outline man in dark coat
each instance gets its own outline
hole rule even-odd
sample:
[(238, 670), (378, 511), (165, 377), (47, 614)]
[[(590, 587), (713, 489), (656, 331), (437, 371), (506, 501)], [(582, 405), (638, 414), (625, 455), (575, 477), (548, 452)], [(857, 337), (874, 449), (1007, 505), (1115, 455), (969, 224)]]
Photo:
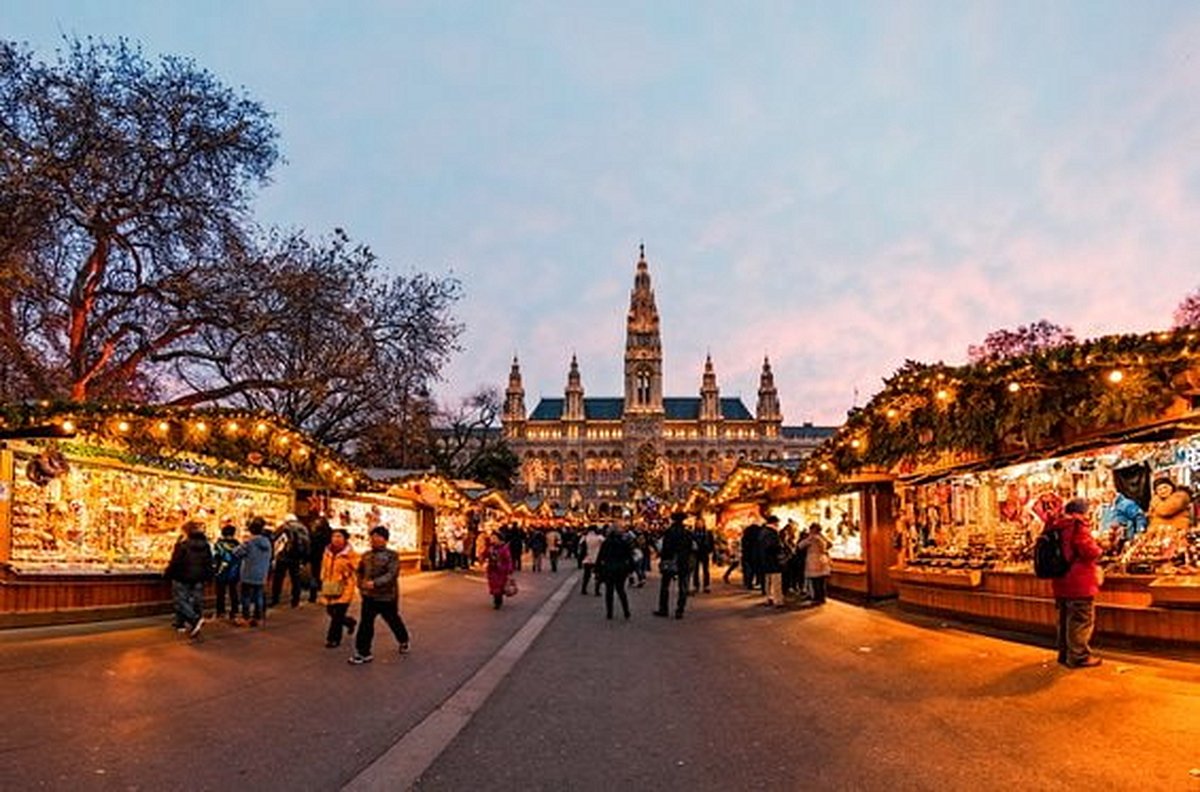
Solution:
[(760, 563), (759, 559), (760, 555), (759, 540), (762, 529), (760, 524), (755, 523), (747, 526), (743, 531), (741, 538), (741, 555), (744, 586), (748, 589), (753, 589), (757, 583), (761, 582), (759, 578)]
[(676, 619), (682, 619), (687, 601), (689, 572), (693, 556), (693, 541), (691, 533), (684, 524), (685, 515), (679, 511), (672, 515), (670, 525), (662, 538), (662, 545), (660, 553), (660, 570), (662, 574), (659, 596), (659, 605), (654, 614), (661, 617), (669, 617), (669, 593), (672, 580), (677, 584), (677, 597), (675, 615)]
[(204, 623), (203, 612), (203, 584), (213, 577), (213, 554), (202, 524), (197, 521), (188, 521), (182, 528), (183, 537), (175, 545), (165, 576), (171, 581), (175, 613), (175, 624), (178, 631), (187, 633), (194, 638), (198, 636)]
[(331, 527), (329, 522), (318, 510), (314, 515), (309, 527), (310, 545), (310, 564), (311, 572), (308, 602), (315, 603), (320, 590), (321, 568), (325, 551), (331, 540)]
[(698, 518), (693, 533), (693, 538), (696, 551), (691, 578), (693, 592), (699, 592), (702, 586), (704, 593), (710, 593), (710, 564), (715, 545), (712, 535), (703, 522), (702, 518)]

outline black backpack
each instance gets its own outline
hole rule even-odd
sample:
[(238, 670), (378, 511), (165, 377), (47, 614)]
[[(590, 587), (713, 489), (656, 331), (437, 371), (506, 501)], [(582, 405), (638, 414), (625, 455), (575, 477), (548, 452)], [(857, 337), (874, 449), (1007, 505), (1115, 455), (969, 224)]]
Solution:
[(1066, 575), (1072, 563), (1066, 558), (1063, 548), (1063, 531), (1059, 528), (1046, 528), (1038, 537), (1035, 542), (1033, 557), (1035, 574), (1038, 578), (1047, 579), (1060, 578)]

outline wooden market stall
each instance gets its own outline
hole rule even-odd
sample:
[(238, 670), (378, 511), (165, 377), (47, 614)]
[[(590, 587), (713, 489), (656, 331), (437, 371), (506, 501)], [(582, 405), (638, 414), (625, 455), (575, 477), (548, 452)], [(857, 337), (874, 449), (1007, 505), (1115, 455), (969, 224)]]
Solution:
[(183, 410), (147, 406), (53, 405), (14, 405), (1, 410), (6, 440), (0, 449), (0, 626), (19, 626), (124, 617), (169, 609), (170, 589), (162, 575), (184, 521), (200, 520), (214, 539), (220, 520), (228, 518), (243, 526), (251, 516), (262, 516), (273, 526), (295, 509), (295, 483), (349, 485), (354, 479), (349, 467), (296, 430), (265, 415), (231, 410)]
[(1194, 493), (1200, 485), (1200, 379), (1194, 349), (1200, 349), (1200, 332), (1183, 330), (1137, 336), (1114, 336), (961, 367), (907, 365), (818, 452), (805, 474), (830, 480), (848, 477), (867, 465), (888, 467), (897, 477), (896, 510), (901, 553), (890, 573), (903, 606), (1026, 631), (1051, 632), (1056, 619), (1050, 583), (1032, 574), (1032, 546), (1043, 525), (1041, 515), (1074, 497), (1087, 500), (1093, 535), (1103, 549), (1104, 580), (1097, 598), (1097, 633), (1136, 641), (1200, 644), (1200, 537)]

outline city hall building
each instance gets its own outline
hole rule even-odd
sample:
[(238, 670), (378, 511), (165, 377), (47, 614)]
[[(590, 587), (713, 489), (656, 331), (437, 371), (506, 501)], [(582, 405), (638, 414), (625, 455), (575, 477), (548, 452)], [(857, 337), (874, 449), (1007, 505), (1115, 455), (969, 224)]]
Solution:
[(518, 359), (513, 359), (502, 416), (502, 431), (510, 447), (521, 461), (520, 484), (526, 492), (545, 496), (562, 508), (621, 506), (639, 494), (632, 489), (631, 477), (640, 459), (655, 459), (654, 476), (672, 496), (683, 496), (694, 484), (721, 482), (740, 460), (779, 461), (801, 458), (833, 432), (835, 427), (785, 426), (769, 360), (764, 358), (754, 413), (738, 398), (721, 397), (711, 356), (705, 362), (697, 397), (664, 397), (660, 318), (642, 245), (628, 312), (624, 367), (624, 395), (611, 397), (586, 397), (577, 360), (572, 355), (563, 398), (542, 398), (531, 414), (526, 414), (523, 383)]

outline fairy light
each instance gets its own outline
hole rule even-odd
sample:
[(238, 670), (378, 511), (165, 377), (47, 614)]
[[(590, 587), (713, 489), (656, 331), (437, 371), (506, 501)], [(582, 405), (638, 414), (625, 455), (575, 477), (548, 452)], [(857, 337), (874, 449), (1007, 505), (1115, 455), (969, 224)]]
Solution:
[(950, 395), (948, 391), (944, 389), (939, 389), (936, 394), (937, 399), (942, 401), (946, 401), (949, 399)]
[(61, 422), (61, 428), (64, 433), (71, 434), (76, 431), (77, 427), (74, 421), (68, 419)]
[(1007, 387), (1008, 391), (1011, 393), (1016, 393), (1020, 391), (1022, 387), (1019, 382), (1010, 382)]
[(170, 424), (166, 421), (161, 421), (157, 424), (157, 428), (160, 434), (167, 434), (170, 429)]
[(1111, 370), (1107, 376), (1108, 381), (1113, 384), (1119, 384), (1124, 380), (1125, 376), (1124, 372), (1119, 369)]
[(116, 424), (117, 431), (123, 434), (128, 433), (130, 429), (130, 425), (128, 421), (122, 420)]
[(229, 421), (225, 427), (225, 432), (229, 435), (236, 435), (240, 430), (239, 424), (235, 421)]

